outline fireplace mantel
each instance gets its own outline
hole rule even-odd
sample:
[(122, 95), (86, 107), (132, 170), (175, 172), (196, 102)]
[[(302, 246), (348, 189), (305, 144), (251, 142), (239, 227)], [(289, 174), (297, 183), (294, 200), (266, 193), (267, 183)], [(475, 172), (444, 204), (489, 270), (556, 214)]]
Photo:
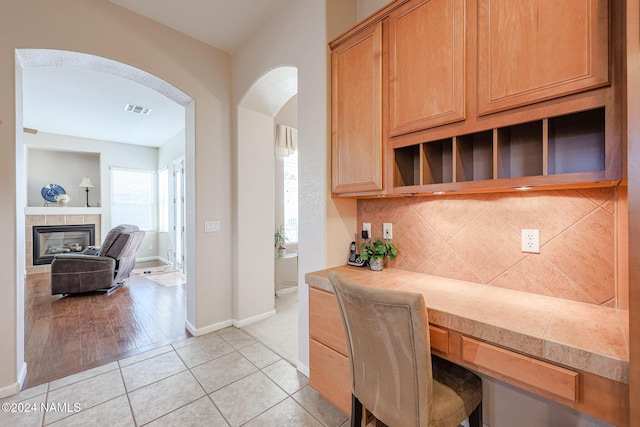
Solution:
[(102, 207), (70, 207), (50, 206), (45, 207), (25, 207), (25, 215), (83, 215), (102, 214)]

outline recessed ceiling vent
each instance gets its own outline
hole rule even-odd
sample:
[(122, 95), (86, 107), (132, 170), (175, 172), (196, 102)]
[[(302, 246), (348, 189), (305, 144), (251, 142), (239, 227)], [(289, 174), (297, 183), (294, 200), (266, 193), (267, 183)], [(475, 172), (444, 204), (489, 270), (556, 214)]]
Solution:
[(125, 108), (125, 111), (131, 112), (133, 113), (145, 115), (149, 115), (152, 110), (149, 108), (141, 106), (131, 104), (127, 104)]

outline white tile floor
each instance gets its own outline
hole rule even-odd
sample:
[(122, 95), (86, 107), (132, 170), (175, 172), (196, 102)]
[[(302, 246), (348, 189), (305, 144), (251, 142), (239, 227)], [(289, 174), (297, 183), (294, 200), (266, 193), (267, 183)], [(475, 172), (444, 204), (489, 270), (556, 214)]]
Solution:
[(216, 332), (182, 341), (29, 389), (1, 401), (0, 426), (154, 426), (316, 426), (339, 427), (348, 425), (347, 417), (319, 396), (308, 384), (308, 379), (297, 371), (294, 366), (244, 331), (231, 327)]

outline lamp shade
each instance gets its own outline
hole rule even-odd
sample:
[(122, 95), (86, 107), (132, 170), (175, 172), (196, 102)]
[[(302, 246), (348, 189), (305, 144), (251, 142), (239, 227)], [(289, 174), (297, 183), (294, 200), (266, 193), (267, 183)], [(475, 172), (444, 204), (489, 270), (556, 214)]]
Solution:
[(80, 187), (93, 188), (94, 186), (92, 183), (91, 179), (88, 177), (84, 177), (81, 182), (79, 186)]

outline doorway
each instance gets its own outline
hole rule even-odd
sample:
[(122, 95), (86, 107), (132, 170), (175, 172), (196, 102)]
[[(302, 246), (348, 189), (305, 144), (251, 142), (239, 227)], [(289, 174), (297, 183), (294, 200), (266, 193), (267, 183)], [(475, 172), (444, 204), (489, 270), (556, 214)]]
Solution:
[(173, 165), (174, 183), (174, 219), (175, 247), (174, 268), (179, 271), (184, 273), (186, 264), (185, 249), (185, 239), (184, 239), (186, 227), (185, 220), (186, 213), (185, 194), (185, 178), (184, 180), (185, 171), (184, 156), (174, 161)]
[[(185, 126), (183, 144), (187, 153), (194, 153), (195, 137), (195, 113), (192, 99), (187, 95), (168, 83), (142, 70), (109, 59), (83, 53), (45, 49), (18, 49), (16, 53), (16, 101), (16, 120), (18, 129), (22, 129), (24, 121), (23, 116), (23, 76), (24, 70), (32, 68), (50, 68), (59, 72), (65, 68), (85, 69), (111, 76), (124, 78), (159, 94), (184, 108), (182, 119)], [(104, 351), (102, 355), (90, 354), (81, 355), (82, 360), (59, 360), (62, 364), (59, 373), (59, 377), (81, 371), (137, 352), (146, 351), (161, 343), (153, 339), (145, 341), (133, 339), (127, 348), (119, 348), (115, 337), (111, 341), (112, 347), (108, 348), (107, 339), (102, 343)], [(17, 336), (18, 360), (29, 360), (25, 355), (29, 350), (27, 343), (31, 329), (29, 323), (38, 319), (33, 316), (29, 301), (18, 300), (17, 330), (26, 332)], [(27, 180), (24, 160), (26, 156), (25, 136), (19, 133), (16, 138), (16, 198), (20, 210), (27, 206), (24, 190)], [(185, 308), (179, 315), (171, 317), (177, 322), (178, 334), (171, 331), (161, 337), (159, 332), (156, 336), (165, 344), (170, 334), (181, 340), (186, 333), (185, 326), (187, 315), (187, 287), (195, 287), (194, 283), (186, 285), (181, 294)], [(101, 199), (99, 224), (101, 228), (103, 238), (111, 227), (109, 203)], [(187, 182), (194, 179), (195, 170), (186, 171), (183, 164), (181, 175), (182, 201), (183, 206), (189, 202), (188, 197), (193, 197), (184, 192)], [(18, 295), (30, 296), (26, 287), (28, 279), (18, 274), (17, 283)], [(109, 182), (109, 165), (100, 163), (103, 184)], [(186, 252), (196, 250), (182, 238), (182, 260), (186, 259)], [(183, 233), (188, 221), (183, 207), (181, 220)], [(122, 330), (130, 326), (135, 329), (134, 323), (137, 318), (133, 315), (130, 325), (121, 324)], [(18, 230), (25, 226), (25, 217), (17, 219)], [(26, 259), (18, 259), (18, 266), (26, 269)], [(156, 311), (159, 305), (151, 301), (147, 306)], [(40, 274), (39, 279), (49, 279), (49, 274)], [(108, 186), (101, 195), (111, 194)], [(145, 245), (145, 249), (151, 249), (155, 242)], [(66, 344), (61, 340), (54, 340), (56, 345)], [(150, 292), (139, 292), (143, 296), (149, 297)], [(24, 245), (24, 240), (18, 240), (17, 246)], [(133, 310), (139, 309), (141, 304), (134, 304)], [(45, 283), (42, 295), (47, 296)], [(193, 165), (193, 156), (189, 154), (189, 160)], [(69, 305), (81, 300), (69, 300)], [(26, 363), (22, 368), (26, 377)], [(53, 306), (57, 301), (47, 301)], [(49, 374), (45, 380), (54, 379)], [(175, 300), (165, 296), (163, 300)], [(94, 306), (106, 306), (96, 302)], [(122, 309), (122, 305), (117, 305), (118, 310)], [(182, 272), (186, 268), (182, 262)], [(77, 324), (88, 324), (84, 321)], [(78, 347), (78, 343), (70, 343)], [(71, 357), (71, 352), (65, 351)], [(131, 283), (135, 280), (132, 276)]]

